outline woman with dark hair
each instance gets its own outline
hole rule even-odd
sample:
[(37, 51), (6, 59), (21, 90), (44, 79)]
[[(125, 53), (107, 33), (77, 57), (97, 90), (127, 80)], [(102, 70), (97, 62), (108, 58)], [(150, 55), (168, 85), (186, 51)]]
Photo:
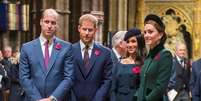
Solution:
[(165, 26), (164, 25), (160, 18), (156, 15), (151, 14), (147, 16), (146, 17), (144, 23), (144, 37), (146, 46), (148, 50), (148, 53), (143, 64), (140, 76), (141, 77), (140, 80), (141, 81), (139, 91), (138, 89), (138, 94), (137, 101), (163, 101), (163, 96), (165, 93), (166, 88), (168, 84), (170, 78), (172, 65), (172, 55), (169, 51), (164, 48), (164, 44), (166, 40)]
[(114, 67), (112, 75), (113, 75), (112, 82), (112, 86), (111, 90), (112, 92), (111, 101), (136, 101), (137, 99), (133, 95), (137, 90), (139, 88), (140, 76), (140, 69), (143, 62), (143, 53), (144, 47), (142, 46), (146, 46), (142, 43), (144, 42), (143, 39), (141, 32), (139, 29), (138, 29), (135, 28), (130, 30), (125, 34), (124, 41), (126, 41), (127, 45), (127, 54), (125, 58), (120, 61), (120, 62), (115, 64)]

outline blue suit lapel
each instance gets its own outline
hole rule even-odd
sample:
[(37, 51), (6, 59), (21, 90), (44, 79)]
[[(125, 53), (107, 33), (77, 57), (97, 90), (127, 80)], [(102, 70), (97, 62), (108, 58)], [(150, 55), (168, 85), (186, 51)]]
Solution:
[(39, 61), (39, 62), (41, 66), (42, 71), (45, 73), (46, 73), (46, 71), (44, 67), (45, 67), (44, 60), (44, 59), (41, 46), (39, 38), (37, 39), (36, 40), (36, 41), (34, 45), (36, 49), (33, 50), (37, 52), (36, 53), (37, 57), (39, 57), (37, 61)]
[(50, 59), (48, 66), (47, 75), (51, 69), (52, 68), (54, 63), (55, 63), (56, 59), (57, 56), (61, 49), (57, 49), (56, 50), (55, 45), (60, 44), (60, 45), (62, 44), (58, 42), (57, 39), (55, 39), (53, 45), (52, 51)]
[(79, 69), (81, 72), (84, 78), (86, 77), (86, 74), (84, 69), (84, 65), (82, 57), (81, 48), (79, 43), (80, 42), (76, 43), (75, 48), (77, 48), (73, 51), (75, 51), (75, 55), (77, 62), (76, 62), (78, 65)]

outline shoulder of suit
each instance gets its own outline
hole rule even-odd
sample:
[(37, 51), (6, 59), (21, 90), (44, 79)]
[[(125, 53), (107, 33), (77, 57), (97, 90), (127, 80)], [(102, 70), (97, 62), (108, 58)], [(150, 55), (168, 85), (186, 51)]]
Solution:
[(192, 63), (192, 68), (197, 65), (200, 64), (201, 64), (201, 58), (197, 60)]
[(25, 47), (29, 47), (37, 43), (38, 40), (39, 42), (38, 38), (37, 38), (33, 40), (25, 43), (21, 46)]
[(73, 50), (79, 50), (80, 48), (80, 43), (78, 42), (74, 43), (72, 45)]
[(201, 58), (196, 61), (197, 62), (201, 62)]
[(99, 43), (94, 43), (94, 45), (97, 45), (95, 46), (104, 51), (110, 52), (111, 54), (111, 49)]
[(75, 47), (77, 45), (79, 45), (79, 42), (75, 42), (77, 43), (73, 43), (72, 46)]
[(63, 44), (68, 45), (72, 45), (70, 42), (66, 41), (63, 40), (57, 37), (56, 38), (57, 42)]

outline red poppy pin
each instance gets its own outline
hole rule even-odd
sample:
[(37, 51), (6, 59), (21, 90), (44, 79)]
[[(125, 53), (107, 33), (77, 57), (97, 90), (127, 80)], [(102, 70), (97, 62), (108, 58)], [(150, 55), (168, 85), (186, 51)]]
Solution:
[(160, 60), (160, 54), (158, 53), (154, 58), (154, 60), (158, 60), (156, 61)]
[(58, 42), (55, 46), (56, 49), (59, 50), (62, 48), (61, 44), (59, 43)]
[(101, 54), (100, 50), (96, 49), (95, 51), (95, 55), (98, 56)]
[(135, 74), (140, 74), (141, 68), (138, 66), (136, 66), (132, 68), (132, 72)]

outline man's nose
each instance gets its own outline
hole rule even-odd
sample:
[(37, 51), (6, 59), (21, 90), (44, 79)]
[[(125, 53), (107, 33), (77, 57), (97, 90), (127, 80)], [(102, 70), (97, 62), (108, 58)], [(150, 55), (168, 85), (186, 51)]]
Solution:
[(52, 26), (52, 24), (50, 22), (48, 25), (48, 28), (51, 28)]
[(86, 29), (86, 34), (89, 34), (89, 29)]

